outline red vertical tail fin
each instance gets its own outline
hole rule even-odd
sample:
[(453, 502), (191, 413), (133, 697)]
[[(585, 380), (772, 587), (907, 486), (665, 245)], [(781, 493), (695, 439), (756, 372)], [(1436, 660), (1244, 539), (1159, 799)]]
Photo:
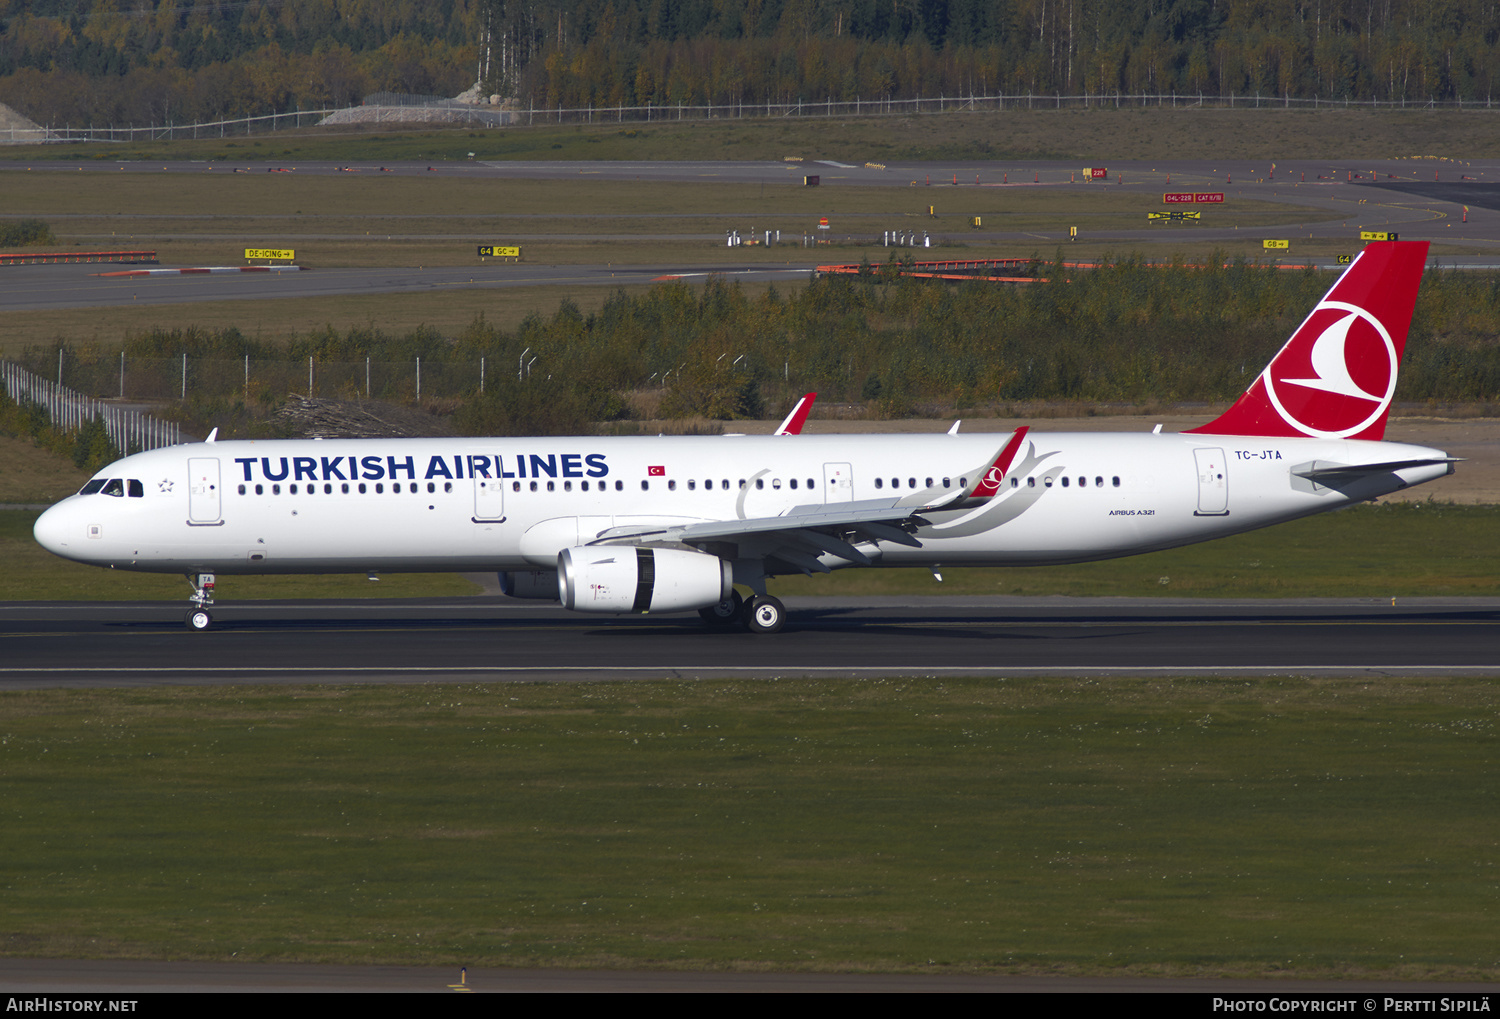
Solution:
[(1371, 439), (1382, 439), (1428, 249), (1428, 242), (1378, 242), (1367, 245), (1246, 392), (1219, 419), (1189, 432), (1208, 434)]

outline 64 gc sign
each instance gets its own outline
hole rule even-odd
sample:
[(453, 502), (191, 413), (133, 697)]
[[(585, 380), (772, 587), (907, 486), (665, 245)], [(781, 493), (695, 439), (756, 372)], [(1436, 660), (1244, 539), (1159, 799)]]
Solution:
[(519, 258), (522, 250), (517, 246), (478, 246), (477, 253), (479, 257)]

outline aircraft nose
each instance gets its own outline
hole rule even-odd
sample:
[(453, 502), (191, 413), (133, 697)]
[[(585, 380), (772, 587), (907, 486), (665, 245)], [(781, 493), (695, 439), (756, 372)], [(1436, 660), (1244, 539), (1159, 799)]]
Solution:
[(76, 515), (71, 506), (61, 503), (43, 512), (34, 524), (33, 533), (36, 540), (41, 546), (54, 554), (64, 557), (70, 557), (70, 546), (79, 543), (83, 537), (76, 523)]

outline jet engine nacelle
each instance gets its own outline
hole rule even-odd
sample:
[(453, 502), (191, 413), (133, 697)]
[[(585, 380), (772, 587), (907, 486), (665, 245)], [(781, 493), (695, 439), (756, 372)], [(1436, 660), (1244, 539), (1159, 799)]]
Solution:
[(719, 604), (732, 595), (732, 564), (712, 555), (682, 550), (627, 546), (592, 546), (564, 549), (558, 556), (558, 594), (565, 609), (598, 613), (641, 613), (694, 610)]
[(504, 571), (497, 574), (502, 593), (507, 596), (520, 599), (533, 599), (557, 601), (559, 597), (559, 586), (557, 573), (553, 570), (526, 570), (522, 571)]

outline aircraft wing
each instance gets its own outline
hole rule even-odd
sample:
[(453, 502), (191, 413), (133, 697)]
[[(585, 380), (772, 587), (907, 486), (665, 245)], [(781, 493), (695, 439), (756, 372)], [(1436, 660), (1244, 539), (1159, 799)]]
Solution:
[(666, 543), (703, 547), (728, 542), (755, 547), (755, 557), (775, 557), (809, 572), (830, 572), (817, 556), (826, 552), (858, 565), (871, 565), (871, 558), (855, 546), (859, 543), (886, 541), (921, 548), (921, 543), (910, 532), (928, 522), (920, 515), (962, 500), (967, 494), (962, 488), (945, 492), (945, 498), (922, 505), (911, 505), (907, 498), (798, 506), (779, 516), (702, 522), (652, 528), (618, 527), (604, 532), (590, 544), (617, 544)]
[(979, 483), (975, 489), (934, 487), (881, 499), (796, 506), (777, 516), (706, 521), (677, 525), (615, 528), (602, 532), (591, 544), (611, 545), (653, 543), (683, 544), (711, 551), (714, 544), (731, 542), (742, 547), (739, 556), (778, 559), (804, 572), (830, 572), (830, 567), (819, 558), (824, 552), (857, 565), (871, 565), (872, 559), (856, 545), (886, 541), (917, 548), (923, 545), (911, 532), (928, 523), (923, 514), (956, 507), (987, 489), (991, 496), (1014, 457), (1026, 428), (1019, 429), (994, 457), (971, 473)]

